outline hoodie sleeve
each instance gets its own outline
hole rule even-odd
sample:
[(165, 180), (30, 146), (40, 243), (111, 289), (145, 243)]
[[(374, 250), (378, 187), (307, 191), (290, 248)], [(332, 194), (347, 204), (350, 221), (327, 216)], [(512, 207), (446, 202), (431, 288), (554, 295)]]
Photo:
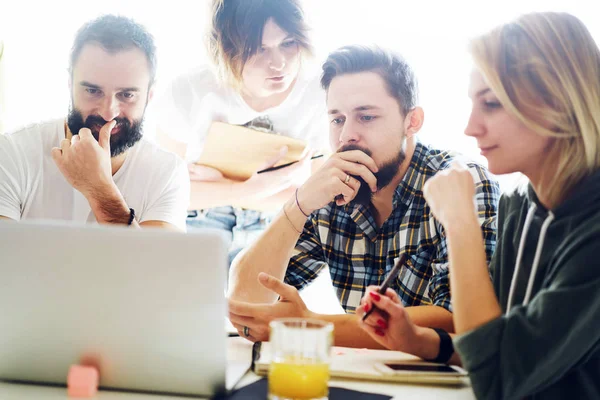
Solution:
[(550, 282), (534, 296), (528, 306), (516, 306), (507, 314), (454, 339), (454, 345), (470, 375), (473, 389), (478, 399), (511, 399), (522, 398), (542, 390), (557, 381), (574, 368), (585, 362), (589, 354), (597, 347), (600, 336), (600, 263), (596, 251), (600, 246), (600, 231), (591, 235), (582, 235), (554, 262), (559, 266)]

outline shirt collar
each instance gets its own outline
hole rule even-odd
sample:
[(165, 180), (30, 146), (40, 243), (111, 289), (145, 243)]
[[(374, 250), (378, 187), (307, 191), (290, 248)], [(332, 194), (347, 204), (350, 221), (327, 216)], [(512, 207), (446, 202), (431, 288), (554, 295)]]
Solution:
[(397, 206), (399, 201), (407, 207), (411, 204), (416, 194), (422, 192), (426, 177), (423, 173), (426, 162), (427, 153), (429, 149), (424, 145), (417, 141), (414, 152), (407, 170), (403, 179), (395, 190), (393, 201), (394, 210)]

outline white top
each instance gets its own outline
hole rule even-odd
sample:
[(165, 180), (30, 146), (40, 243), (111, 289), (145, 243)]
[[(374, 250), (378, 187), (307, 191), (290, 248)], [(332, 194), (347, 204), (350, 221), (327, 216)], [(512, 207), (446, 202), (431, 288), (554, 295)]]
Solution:
[(259, 112), (253, 110), (233, 88), (220, 83), (213, 71), (208, 67), (200, 67), (176, 78), (154, 105), (156, 116), (156, 123), (159, 129), (174, 140), (187, 144), (186, 161), (195, 162), (200, 156), (205, 138), (211, 123), (217, 121), (237, 125), (244, 125), (252, 121), (268, 119), (272, 124), (272, 131), (290, 137), (305, 140), (313, 149), (328, 149), (328, 124), (324, 91), (320, 86), (318, 74), (300, 74), (291, 92), (281, 105)]
[[(16, 220), (32, 219), (51, 220), (66, 220), (80, 222), (97, 222), (88, 202), (83, 195), (68, 183), (56, 165), (51, 154), (51, 148), (60, 146), (61, 140), (65, 138), (64, 120), (60, 119), (31, 125), (11, 134), (0, 136), (0, 215)], [(135, 210), (137, 222), (154, 220), (167, 222), (185, 230), (185, 222), (189, 203), (190, 189), (189, 177), (186, 165), (180, 158), (159, 148), (145, 139), (141, 140), (129, 150), (124, 163), (113, 177), (116, 184), (128, 205)]]

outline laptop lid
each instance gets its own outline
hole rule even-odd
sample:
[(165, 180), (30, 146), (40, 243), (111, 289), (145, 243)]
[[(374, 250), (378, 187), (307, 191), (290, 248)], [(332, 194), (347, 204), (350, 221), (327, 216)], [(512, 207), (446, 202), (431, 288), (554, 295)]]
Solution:
[(136, 230), (120, 227), (2, 222), (0, 226), (0, 379), (64, 384), (71, 364), (95, 365), (100, 373), (100, 387), (108, 388), (207, 396), (225, 393), (226, 339), (223, 318), (226, 313), (224, 293), (227, 267), (227, 240), (217, 232), (209, 230), (187, 234), (168, 232), (156, 229)]

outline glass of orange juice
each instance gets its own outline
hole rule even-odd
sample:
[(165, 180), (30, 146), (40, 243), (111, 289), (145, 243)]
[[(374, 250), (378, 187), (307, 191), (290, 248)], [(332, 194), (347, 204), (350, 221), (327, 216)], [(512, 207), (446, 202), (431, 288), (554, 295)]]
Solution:
[(272, 356), (268, 377), (269, 389), (269, 400), (289, 400), (328, 399), (328, 394), (329, 369), (331, 346), (333, 339), (333, 323), (316, 320), (296, 318), (276, 319), (270, 323), (270, 345)]

